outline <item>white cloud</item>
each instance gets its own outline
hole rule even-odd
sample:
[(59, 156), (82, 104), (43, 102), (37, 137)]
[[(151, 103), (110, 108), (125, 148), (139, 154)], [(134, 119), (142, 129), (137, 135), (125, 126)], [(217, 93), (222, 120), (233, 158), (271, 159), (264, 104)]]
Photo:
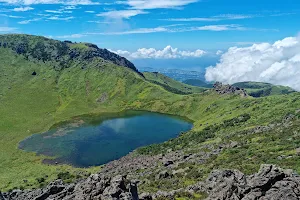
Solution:
[(18, 8), (14, 8), (13, 11), (18, 12), (24, 12), (32, 10), (34, 10), (34, 8), (30, 7), (20, 7)]
[(222, 55), (220, 61), (216, 66), (207, 68), (205, 77), (207, 81), (219, 81), (227, 83), (232, 83), (244, 81), (252, 81), (265, 82), (282, 85), (289, 86), (299, 91), (300, 89), (300, 39), (296, 37), (290, 37), (280, 40), (272, 44), (266, 43), (253, 44), (252, 46), (240, 48), (236, 47), (229, 48), (227, 52)]
[(213, 17), (221, 20), (229, 20), (244, 19), (248, 19), (256, 17), (262, 17), (259, 15), (251, 15), (235, 14), (224, 14), (216, 16)]
[(128, 19), (134, 16), (141, 14), (146, 14), (147, 12), (140, 10), (120, 10), (116, 11), (110, 11), (98, 14), (96, 15), (99, 16), (115, 19), (119, 19), (124, 18)]
[(46, 19), (51, 20), (64, 21), (68, 21), (75, 18), (71, 16), (72, 17), (64, 17), (52, 16), (54, 17), (50, 17)]
[(10, 4), (28, 5), (41, 4), (56, 4), (73, 5), (98, 5), (101, 3), (90, 1), (92, 0), (0, 0), (0, 2), (2, 2)]
[(92, 21), (86, 21), (89, 23), (104, 24), (113, 24), (116, 22), (104, 21), (96, 21), (90, 20)]
[(240, 25), (234, 24), (230, 24), (228, 25), (210, 25), (197, 27), (193, 27), (192, 26), (191, 31), (198, 31), (196, 30), (201, 31), (227, 31), (232, 30), (241, 31), (246, 30), (248, 29)]
[(95, 13), (95, 11), (84, 11), (87, 13)]
[(21, 24), (29, 24), (29, 23), (42, 20), (42, 18), (33, 18), (35, 19), (24, 20), (17, 23)]
[(102, 16), (110, 18), (125, 18), (127, 19), (134, 16), (141, 14), (145, 14), (149, 13), (144, 11), (144, 10), (153, 9), (159, 9), (176, 8), (180, 8), (183, 6), (200, 1), (198, 0), (125, 0), (121, 1), (118, 1), (115, 3), (120, 4), (128, 5), (130, 8), (126, 10), (122, 10), (112, 11), (107, 12), (98, 14), (98, 16)]
[(223, 53), (223, 51), (219, 50), (216, 52), (216, 55), (222, 55)]
[[(57, 36), (54, 38), (67, 39), (81, 38), (85, 36), (87, 36), (83, 34), (74, 34), (70, 35)], [(52, 37), (53, 39), (53, 36)]]
[(149, 9), (166, 8), (176, 8), (180, 7), (193, 3), (198, 2), (198, 0), (126, 0), (128, 1), (123, 1), (120, 3), (126, 4), (130, 6), (134, 9)]
[(11, 18), (20, 19), (25, 17), (22, 16), (8, 15), (6, 15), (8, 14), (0, 14), (0, 16), (2, 16)]
[(133, 30), (117, 32), (105, 32), (107, 33), (103, 32), (97, 33), (98, 32), (94, 33), (86, 33), (89, 35), (121, 35), (138, 34), (146, 34), (151, 33), (164, 32), (168, 32), (168, 29), (164, 27), (159, 27), (155, 28), (142, 28)]
[(208, 21), (212, 22), (213, 21), (232, 20), (245, 19), (251, 18), (258, 17), (257, 15), (248, 15), (230, 14), (222, 14), (224, 15), (220, 15), (211, 17), (205, 17), (183, 18), (173, 18), (163, 19), (161, 20), (168, 21), (186, 22), (201, 21), (208, 22)]
[(77, 9), (77, 7), (73, 5), (69, 5), (71, 6), (67, 6), (62, 9), (66, 10), (73, 10)]
[(61, 14), (64, 12), (61, 10), (45, 10), (45, 12), (50, 13)]
[(17, 28), (11, 27), (1, 27), (0, 25), (0, 32), (13, 32), (17, 30)]
[(215, 18), (170, 18), (166, 19), (160, 19), (166, 21), (170, 21), (185, 22), (200, 21), (205, 21), (203, 22), (207, 21), (205, 22), (210, 21), (210, 22), (213, 21), (220, 21), (219, 19)]
[(249, 29), (238, 25), (212, 25), (196, 27), (184, 27), (180, 28), (176, 27), (179, 25), (175, 24), (174, 26), (170, 25), (171, 26), (162, 26), (154, 28), (142, 28), (125, 31), (115, 32), (109, 32), (93, 33), (89, 33), (87, 34), (100, 35), (120, 35), (139, 34), (145, 34), (163, 32), (167, 32), (171, 33), (182, 32), (203, 31), (218, 31), (216, 32), (223, 31), (244, 31)]
[[(174, 33), (183, 32), (204, 31), (214, 31), (218, 32), (223, 31), (244, 31), (248, 30), (259, 31), (263, 31), (259, 29), (253, 29), (244, 27), (240, 25), (211, 25), (196, 27), (178, 27), (183, 25), (181, 24), (172, 24), (174, 25), (163, 26), (152, 28), (141, 28), (129, 30), (114, 32), (93, 32), (77, 33), (85, 36), (92, 35), (121, 35), (140, 34), (161, 33)], [(104, 21), (87, 21), (91, 23), (108, 24), (114, 23), (116, 22)], [(268, 30), (263, 30), (266, 31)]]
[(199, 49), (194, 51), (182, 51), (175, 48), (170, 47), (172, 46), (168, 46), (161, 50), (157, 50), (154, 48), (143, 48), (139, 49), (135, 52), (132, 52), (120, 50), (114, 51), (116, 53), (122, 56), (126, 57), (130, 59), (150, 59), (148, 58), (157, 59), (173, 59), (193, 57), (195, 58), (198, 57), (198, 58), (203, 56), (206, 52), (202, 50)]

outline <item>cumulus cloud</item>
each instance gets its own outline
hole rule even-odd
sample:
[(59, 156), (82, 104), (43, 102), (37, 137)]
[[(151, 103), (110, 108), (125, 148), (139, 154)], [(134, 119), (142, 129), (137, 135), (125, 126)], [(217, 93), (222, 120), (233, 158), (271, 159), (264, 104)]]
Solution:
[(116, 53), (122, 56), (126, 57), (130, 59), (150, 59), (148, 58), (157, 59), (169, 59), (186, 58), (190, 57), (190, 58), (194, 57), (194, 58), (198, 57), (198, 58), (203, 56), (206, 52), (202, 50), (199, 49), (194, 51), (182, 51), (175, 48), (170, 47), (172, 46), (168, 46), (161, 50), (157, 50), (154, 48), (141, 48), (136, 51), (137, 52), (132, 52), (120, 50), (114, 51)]
[(219, 50), (216, 52), (216, 55), (222, 55), (223, 53), (223, 51)]
[(219, 63), (215, 66), (207, 68), (205, 77), (207, 81), (219, 81), (227, 83), (232, 83), (244, 81), (249, 81), (266, 82), (274, 84), (289, 86), (299, 91), (300, 91), (300, 39), (296, 37), (290, 37), (277, 41), (273, 44), (267, 43), (253, 44), (252, 46), (240, 48), (236, 47), (229, 48), (229, 50), (222, 55)]

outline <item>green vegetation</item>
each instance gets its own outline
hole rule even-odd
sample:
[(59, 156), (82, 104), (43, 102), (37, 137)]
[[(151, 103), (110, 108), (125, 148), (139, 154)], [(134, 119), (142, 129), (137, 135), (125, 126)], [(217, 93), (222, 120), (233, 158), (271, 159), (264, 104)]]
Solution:
[(182, 82), (185, 83), (185, 84), (199, 87), (208, 88), (213, 88), (213, 84), (210, 84), (203, 81), (199, 79), (188, 79)]
[[(268, 132), (246, 134), (247, 131), (257, 126), (266, 125), (272, 122), (281, 121), (284, 116), (295, 113), (300, 107), (300, 94), (295, 92), (285, 95), (277, 95), (259, 98), (243, 98), (233, 95), (219, 95), (212, 91), (203, 92), (203, 88), (191, 87), (166, 78), (160, 75), (145, 73), (146, 79), (128, 64), (124, 66), (118, 66), (114, 55), (108, 61), (102, 54), (98, 56), (81, 56), (89, 55), (91, 48), (94, 52), (95, 47), (82, 48), (82, 44), (73, 46), (75, 50), (80, 48), (79, 55), (70, 59), (70, 52), (73, 52), (69, 42), (63, 43), (39, 37), (13, 35), (11, 40), (6, 38), (5, 46), (0, 36), (1, 45), (0, 50), (1, 65), (0, 70), (0, 143), (1, 148), (0, 161), (0, 190), (7, 190), (15, 188), (31, 188), (43, 186), (50, 181), (59, 177), (69, 182), (77, 178), (84, 177), (100, 169), (100, 167), (81, 169), (66, 165), (46, 165), (41, 162), (47, 157), (18, 150), (18, 143), (30, 135), (46, 131), (55, 124), (85, 114), (99, 114), (109, 112), (119, 112), (125, 110), (145, 110), (178, 115), (186, 117), (194, 121), (194, 127), (190, 132), (184, 133), (179, 137), (164, 143), (139, 149), (136, 153), (151, 154), (163, 153), (168, 149), (180, 149), (187, 152), (196, 151), (209, 151), (204, 148), (206, 144), (217, 146), (232, 141), (236, 141), (240, 144), (237, 148), (227, 149), (204, 164), (197, 164), (193, 165), (186, 163), (178, 167), (189, 167), (188, 175), (170, 181), (160, 182), (152, 181), (153, 177), (149, 177), (151, 184), (143, 186), (142, 190), (149, 191), (157, 190), (157, 185), (162, 185), (161, 189), (170, 189), (191, 184), (198, 180), (204, 179), (211, 170), (217, 168), (236, 168), (248, 173), (256, 171), (260, 163), (274, 163), (286, 168), (293, 168), (300, 172), (299, 158), (295, 156), (291, 158), (282, 160), (276, 158), (281, 155), (295, 155), (295, 149), (300, 146), (299, 129), (299, 121), (296, 120), (294, 125), (285, 129), (279, 128)], [(26, 41), (30, 46), (29, 50), (19, 52), (15, 41)], [(58, 50), (53, 45), (54, 42), (59, 47), (67, 48), (64, 55), (56, 58)], [(39, 46), (48, 47), (43, 54), (35, 54)], [(169, 87), (183, 92), (169, 92)], [(67, 60), (65, 65), (60, 65), (63, 59)], [(185, 199), (184, 194), (177, 199)], [(156, 80), (160, 85), (151, 83)], [(36, 75), (31, 74), (36, 71)], [(193, 93), (188, 95), (182, 94)]]
[(232, 85), (238, 87), (245, 89), (250, 96), (257, 97), (261, 97), (273, 95), (280, 95), (287, 94), (295, 92), (292, 88), (284, 86), (278, 86), (267, 83), (255, 82), (239, 82), (241, 83), (236, 83)]
[(147, 72), (143, 73), (146, 79), (147, 80), (152, 83), (162, 86), (165, 89), (173, 93), (178, 94), (185, 94), (200, 93), (205, 91), (205, 88), (196, 87), (181, 83), (170, 78), (162, 74), (155, 72)]

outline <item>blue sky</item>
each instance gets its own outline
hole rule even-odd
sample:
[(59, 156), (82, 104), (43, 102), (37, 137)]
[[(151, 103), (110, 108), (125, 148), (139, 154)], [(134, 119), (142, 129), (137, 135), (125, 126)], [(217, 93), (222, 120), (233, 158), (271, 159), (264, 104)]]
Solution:
[(201, 60), (216, 58), (230, 47), (235, 46), (243, 47), (255, 43), (267, 42), (272, 43), (283, 38), (297, 35), (300, 27), (300, 1), (296, 0), (190, 0), (121, 0), (117, 1), (79, 0), (0, 0), (0, 33), (23, 33), (41, 35), (61, 40), (92, 42), (103, 48), (108, 48), (132, 60), (147, 59), (159, 59), (163, 60), (174, 59), (192, 59), (196, 61), (192, 68), (201, 65)]

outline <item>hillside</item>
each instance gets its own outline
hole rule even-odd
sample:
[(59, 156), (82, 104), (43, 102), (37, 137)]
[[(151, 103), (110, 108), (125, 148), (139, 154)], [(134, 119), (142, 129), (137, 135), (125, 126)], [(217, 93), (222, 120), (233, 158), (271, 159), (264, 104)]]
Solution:
[(287, 94), (295, 92), (292, 88), (284, 86), (280, 86), (274, 85), (268, 83), (254, 82), (239, 82), (232, 85), (238, 87), (245, 89), (250, 96), (257, 97), (261, 97), (273, 95), (280, 95)]
[[(195, 186), (200, 181), (205, 180), (214, 169), (237, 169), (248, 175), (258, 171), (261, 164), (274, 164), (300, 172), (299, 149), (300, 139), (299, 135), (300, 127), (299, 115), (300, 103), (300, 94), (296, 92), (285, 95), (278, 95), (256, 98), (209, 90), (203, 93), (203, 88), (192, 88), (192, 94), (186, 94), (187, 89), (185, 85), (159, 76), (160, 85), (154, 84), (151, 80), (157, 80), (156, 74), (145, 74), (146, 79), (125, 59), (114, 54), (105, 57), (93, 44), (62, 42), (35, 36), (17, 35), (5, 35), (1, 37), (0, 56), (1, 60), (0, 71), (0, 144), (1, 148), (0, 161), (0, 191), (6, 191), (18, 188), (34, 188), (41, 187), (58, 178), (68, 182), (87, 177), (92, 173), (109, 176), (124, 175), (140, 180), (139, 191), (157, 194), (158, 190), (165, 191), (168, 195), (171, 191)], [(152, 145), (138, 149), (124, 158), (112, 162), (100, 167), (82, 168), (76, 168), (66, 165), (51, 165), (43, 164), (43, 160), (48, 157), (22, 151), (17, 148), (20, 141), (34, 134), (46, 131), (55, 124), (82, 115), (95, 113), (99, 115), (109, 112), (119, 112), (125, 110), (143, 110), (183, 116), (193, 121), (193, 129), (165, 143)], [(183, 191), (178, 198), (185, 199), (203, 199), (207, 195), (195, 192), (192, 197)], [(165, 89), (160, 84), (169, 86), (178, 90), (182, 89), (183, 94), (176, 94)], [(74, 48), (77, 53), (75, 57), (69, 56)], [(57, 53), (62, 45), (65, 49), (63, 53)], [(40, 54), (40, 45), (47, 50)], [(25, 50), (19, 51), (19, 46), (25, 46)]]
[(206, 90), (205, 89), (205, 88), (196, 87), (185, 84), (172, 79), (164, 75), (157, 72), (145, 72), (143, 73), (147, 81), (148, 80), (150, 82), (161, 86), (167, 90), (173, 93), (178, 94), (185, 94), (200, 93)]
[(199, 79), (188, 79), (184, 81), (183, 82), (183, 83), (194, 86), (208, 88), (212, 88), (213, 86), (213, 84), (209, 84)]

